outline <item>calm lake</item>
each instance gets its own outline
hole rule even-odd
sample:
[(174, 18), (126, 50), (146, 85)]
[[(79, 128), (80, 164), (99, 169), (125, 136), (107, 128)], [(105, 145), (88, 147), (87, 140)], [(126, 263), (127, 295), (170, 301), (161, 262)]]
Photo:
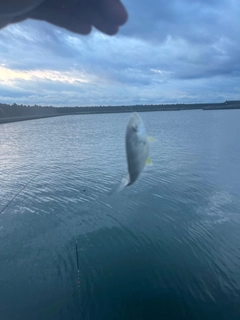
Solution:
[(125, 128), (130, 114), (77, 115), (5, 124), (0, 125), (0, 212), (14, 196), (16, 196), (0, 215), (0, 320), (30, 320), (87, 319), (91, 320), (138, 319), (203, 320), (240, 319), (240, 110), (208, 111), (193, 111), (140, 113), (150, 135), (157, 139), (151, 145), (150, 156), (154, 165), (145, 168), (139, 180), (119, 194), (109, 195), (110, 190), (116, 186), (126, 174), (127, 169), (124, 145)]

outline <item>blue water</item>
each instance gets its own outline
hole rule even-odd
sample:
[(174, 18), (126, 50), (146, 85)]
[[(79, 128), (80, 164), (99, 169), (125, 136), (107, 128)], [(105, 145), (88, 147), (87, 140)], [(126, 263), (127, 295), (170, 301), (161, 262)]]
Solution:
[[(22, 192), (14, 199), (0, 215), (0, 320), (23, 319), (27, 320), (84, 319), (106, 320), (111, 319), (232, 319), (240, 319), (240, 110), (226, 111), (193, 111), (141, 113), (150, 135), (157, 139), (150, 149), (153, 166), (146, 167), (139, 180), (120, 194), (109, 196), (109, 191), (119, 182), (126, 173), (124, 142), (125, 126), (130, 114), (81, 115), (29, 121), (0, 125), (0, 211), (23, 188)], [(79, 271), (77, 266), (76, 243), (78, 255)]]

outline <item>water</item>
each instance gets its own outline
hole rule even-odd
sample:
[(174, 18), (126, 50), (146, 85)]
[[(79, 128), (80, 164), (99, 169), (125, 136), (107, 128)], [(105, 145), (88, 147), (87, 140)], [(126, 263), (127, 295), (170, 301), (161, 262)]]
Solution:
[[(109, 197), (109, 191), (119, 182), (126, 173), (124, 138), (125, 127), (129, 114), (81, 115), (6, 124), (0, 126), (0, 208), (4, 207), (11, 198), (24, 188), (22, 192), (13, 200), (0, 216), (0, 320), (25, 319), (52, 319), (178, 319), (240, 319), (240, 110), (227, 111), (194, 111), (143, 113), (142, 117), (150, 134), (158, 140), (151, 147), (152, 166), (145, 169), (139, 181), (119, 194)], [(79, 272), (76, 257), (76, 241), (78, 246)]]

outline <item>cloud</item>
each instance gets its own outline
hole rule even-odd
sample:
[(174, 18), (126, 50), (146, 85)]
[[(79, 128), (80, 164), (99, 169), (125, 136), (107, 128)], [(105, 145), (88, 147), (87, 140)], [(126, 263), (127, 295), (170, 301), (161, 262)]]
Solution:
[(30, 20), (7, 27), (0, 32), (0, 100), (4, 102), (17, 102), (29, 104), (54, 105), (110, 105), (144, 103), (193, 102), (212, 102), (230, 99), (240, 99), (239, 89), (240, 67), (240, 25), (239, 18), (240, 10), (237, 0), (199, 0), (147, 1), (126, 0), (125, 4), (130, 13), (129, 21), (121, 30), (117, 36), (109, 37), (95, 31), (89, 36), (79, 36), (46, 23)]
[(186, 39), (193, 43), (211, 43), (225, 34), (230, 35), (233, 24), (239, 23), (239, 6), (237, 0), (214, 0), (210, 1), (204, 0), (175, 0), (169, 1), (161, 0), (157, 1), (153, 0), (139, 2), (138, 0), (126, 1), (130, 16), (129, 23), (123, 27), (123, 33), (135, 37), (143, 38), (150, 41), (164, 41), (168, 37)]

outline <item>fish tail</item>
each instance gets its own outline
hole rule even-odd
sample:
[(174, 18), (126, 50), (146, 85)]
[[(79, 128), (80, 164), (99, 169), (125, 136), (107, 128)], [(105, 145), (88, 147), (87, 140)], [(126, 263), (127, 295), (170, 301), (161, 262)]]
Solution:
[(121, 182), (121, 183), (118, 187), (116, 191), (117, 192), (121, 192), (129, 183), (129, 176), (125, 177), (124, 177)]
[(110, 191), (110, 195), (121, 192), (129, 183), (130, 179), (129, 181), (129, 176), (125, 177), (124, 177), (121, 182), (122, 183)]

